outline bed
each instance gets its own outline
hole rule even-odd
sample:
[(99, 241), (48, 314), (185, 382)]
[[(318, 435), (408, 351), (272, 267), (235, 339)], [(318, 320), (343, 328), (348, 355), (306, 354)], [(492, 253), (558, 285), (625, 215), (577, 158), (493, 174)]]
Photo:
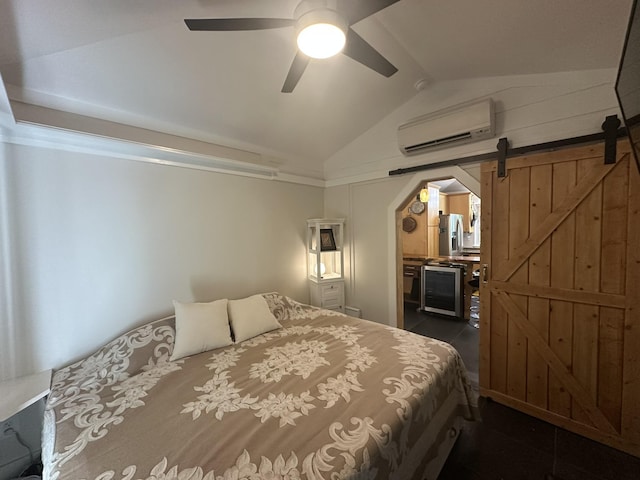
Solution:
[(260, 296), (281, 327), (223, 347), (171, 361), (177, 324), (174, 316), (143, 325), (120, 336), (90, 356), (55, 372), (46, 405), (43, 444), (44, 479), (50, 480), (138, 480), (147, 479), (214, 480), (259, 479), (388, 479), (435, 478), (458, 435), (463, 419), (477, 419), (477, 403), (460, 356), (449, 344), (391, 327), (299, 303), (283, 295), (272, 293)]

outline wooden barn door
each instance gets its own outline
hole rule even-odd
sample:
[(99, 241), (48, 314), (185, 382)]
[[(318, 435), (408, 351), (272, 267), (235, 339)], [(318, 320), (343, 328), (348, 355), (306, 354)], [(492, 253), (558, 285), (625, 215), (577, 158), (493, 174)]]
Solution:
[(577, 147), (565, 150), (507, 159), (507, 177), (498, 178), (496, 161), (482, 167), (482, 262), (487, 265), (481, 288), (480, 343), (480, 380), (481, 394), (562, 427), (640, 457), (640, 176), (630, 156), (628, 143), (621, 141), (618, 145), (617, 163), (605, 166), (603, 145)]

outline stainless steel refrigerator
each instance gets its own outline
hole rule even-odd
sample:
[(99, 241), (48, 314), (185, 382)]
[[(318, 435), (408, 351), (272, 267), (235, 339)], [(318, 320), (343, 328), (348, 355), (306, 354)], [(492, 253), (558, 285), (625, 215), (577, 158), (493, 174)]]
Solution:
[(463, 246), (463, 216), (459, 214), (441, 214), (440, 217), (439, 240), (439, 256), (454, 256), (462, 254)]

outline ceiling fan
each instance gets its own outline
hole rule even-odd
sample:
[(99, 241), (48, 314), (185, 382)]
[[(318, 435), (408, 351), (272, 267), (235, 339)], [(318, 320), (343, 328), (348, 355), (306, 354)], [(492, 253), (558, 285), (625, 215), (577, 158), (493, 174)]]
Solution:
[(299, 81), (311, 58), (327, 58), (341, 52), (354, 60), (387, 77), (397, 72), (396, 68), (351, 28), (353, 24), (399, 1), (400, 0), (302, 0), (295, 9), (293, 18), (227, 18), (205, 19), (185, 19), (186, 26), (192, 31), (236, 31), (259, 30), (295, 26), (298, 48), (282, 88), (282, 93), (291, 93)]

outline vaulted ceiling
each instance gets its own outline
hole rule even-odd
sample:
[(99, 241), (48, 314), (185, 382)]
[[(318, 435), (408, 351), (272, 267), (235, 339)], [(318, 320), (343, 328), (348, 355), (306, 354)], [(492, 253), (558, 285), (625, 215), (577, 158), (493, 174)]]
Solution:
[(48, 2), (37, 0), (5, 0), (0, 3), (0, 73), (11, 99), (253, 151), (277, 159), (317, 166), (416, 94), (415, 83), (423, 79), (429, 84), (456, 79), (594, 69), (616, 67), (632, 0), (547, 0), (525, 1), (501, 0), (402, 0), (352, 26), (355, 30), (400, 70), (388, 79), (341, 54), (328, 60), (312, 60), (293, 94), (279, 92), (296, 51), (293, 28), (238, 32), (191, 32), (185, 27), (184, 18), (245, 17), (292, 17), (298, 0), (59, 0)]

